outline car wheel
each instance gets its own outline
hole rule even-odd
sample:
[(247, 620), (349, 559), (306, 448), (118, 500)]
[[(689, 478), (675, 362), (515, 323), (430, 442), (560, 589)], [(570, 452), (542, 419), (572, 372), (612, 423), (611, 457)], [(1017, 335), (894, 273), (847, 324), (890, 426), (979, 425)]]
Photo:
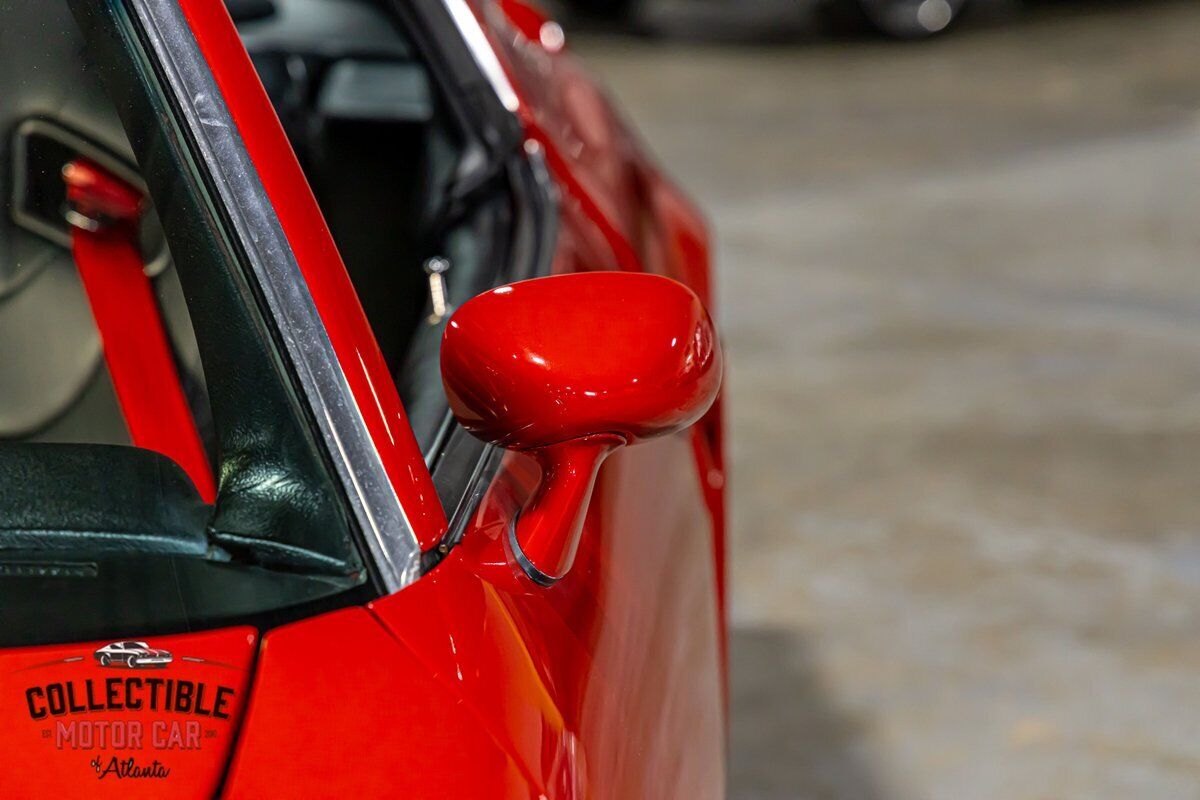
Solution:
[(135, 656), (130, 656), (127, 661), (127, 666), (130, 668), (136, 668), (138, 665), (138, 660)]
[(108, 667), (111, 663), (111, 659), (108, 654), (101, 654), (98, 659), (100, 667)]
[(966, 0), (857, 0), (861, 12), (869, 24), (886, 35), (902, 39), (916, 39), (928, 37), (943, 32), (958, 18), (966, 4)]

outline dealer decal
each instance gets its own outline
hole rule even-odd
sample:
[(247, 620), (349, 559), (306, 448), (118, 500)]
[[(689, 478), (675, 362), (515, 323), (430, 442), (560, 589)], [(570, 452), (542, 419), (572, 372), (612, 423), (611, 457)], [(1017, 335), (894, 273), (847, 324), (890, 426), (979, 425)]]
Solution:
[[(144, 785), (148, 796), (156, 796), (152, 786), (186, 780), (189, 788), (218, 784), (244, 704), (257, 636), (253, 630), (243, 628), (155, 640), (122, 640), (80, 646), (0, 651), (3, 692), (0, 726), (0, 752), (19, 759), (13, 763), (36, 764), (40, 790), (48, 794), (46, 782), (62, 791), (77, 790), (87, 785), (123, 786), (119, 796), (128, 797), (128, 791)], [(13, 726), (11, 713), (19, 708), (25, 726)]]
[(153, 678), (123, 677), (106, 679), (101, 683), (89, 678), (79, 682), (55, 683), (30, 687), (25, 693), (30, 716), (34, 720), (86, 712), (136, 710), (143, 709), (228, 719), (230, 702), (235, 690), (227, 686), (216, 686), (184, 680)]

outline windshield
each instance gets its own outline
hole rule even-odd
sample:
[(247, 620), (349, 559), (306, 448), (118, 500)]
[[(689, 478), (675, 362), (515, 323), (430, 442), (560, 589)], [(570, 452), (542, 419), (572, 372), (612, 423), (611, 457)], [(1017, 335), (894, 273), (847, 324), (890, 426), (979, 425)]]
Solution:
[(338, 484), (332, 477), (279, 339), (285, 334), (260, 306), (254, 283), (221, 225), (225, 216), (204, 187), (166, 94), (119, 12), (103, 4), (49, 0), (0, 2), (0, 295), (0, 647), (175, 632), (249, 621), (263, 626), (365, 597), (372, 583)]

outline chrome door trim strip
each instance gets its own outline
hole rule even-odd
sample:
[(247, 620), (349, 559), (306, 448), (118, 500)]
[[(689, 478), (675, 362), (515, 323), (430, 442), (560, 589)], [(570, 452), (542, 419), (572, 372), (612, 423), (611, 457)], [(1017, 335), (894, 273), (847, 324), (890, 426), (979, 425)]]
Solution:
[(500, 62), (474, 12), (465, 0), (442, 0), (443, 4), (479, 69), (492, 88), (504, 108), (514, 114), (520, 107), (519, 99)]
[(391, 593), (414, 582), (421, 574), (420, 545), (386, 471), (340, 365), (293, 252), (230, 113), (176, 0), (125, 0), (133, 10), (198, 147), (200, 157), (233, 224), (233, 228), (282, 337), (287, 352), (385, 588)]

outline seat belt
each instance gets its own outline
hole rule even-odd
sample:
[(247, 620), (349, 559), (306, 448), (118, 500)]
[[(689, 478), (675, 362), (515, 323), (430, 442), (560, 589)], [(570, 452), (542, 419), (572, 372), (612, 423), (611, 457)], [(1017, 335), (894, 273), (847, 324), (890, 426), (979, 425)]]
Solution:
[(67, 220), (71, 227), (71, 249), (101, 340), (105, 360), (133, 445), (165, 454), (187, 473), (204, 502), (213, 503), (216, 493), (213, 473), (183, 389), (164, 322), (139, 250), (139, 225), (145, 202), (144, 193), (87, 159), (77, 159), (64, 166), (62, 175), (67, 187)]

